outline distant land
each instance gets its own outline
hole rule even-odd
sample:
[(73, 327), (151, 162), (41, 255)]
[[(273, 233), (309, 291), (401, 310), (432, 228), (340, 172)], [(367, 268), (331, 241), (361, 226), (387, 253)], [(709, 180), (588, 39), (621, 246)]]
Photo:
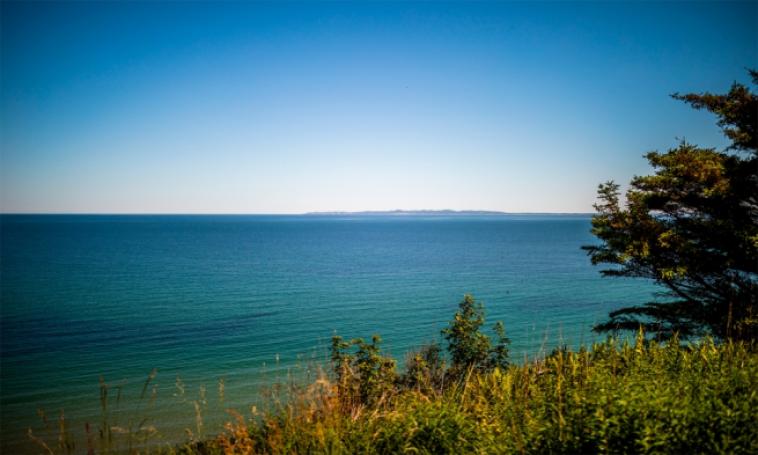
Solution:
[(537, 212), (507, 212), (479, 210), (403, 210), (397, 209), (386, 211), (338, 211), (308, 212), (303, 215), (309, 216), (501, 216), (524, 215), (554, 215), (558, 216), (565, 215), (569, 216), (576, 215), (591, 215), (591, 213), (559, 213)]
[(198, 212), (4, 212), (0, 211), (0, 217), (27, 216), (85, 216), (92, 217), (113, 216), (136, 217), (165, 216), (169, 217), (174, 216), (188, 217), (227, 216), (344, 216), (431, 216), (459, 217), (475, 216), (593, 216), (595, 212), (509, 212), (478, 210), (402, 210), (398, 209), (383, 211), (329, 211), (277, 213), (235, 212), (210, 212), (206, 213)]

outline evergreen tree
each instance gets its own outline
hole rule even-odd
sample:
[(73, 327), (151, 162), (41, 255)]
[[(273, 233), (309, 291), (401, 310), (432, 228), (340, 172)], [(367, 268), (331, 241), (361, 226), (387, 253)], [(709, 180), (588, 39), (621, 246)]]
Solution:
[[(650, 302), (613, 311), (608, 320), (594, 328), (598, 331), (644, 328), (666, 338), (677, 331), (682, 337), (710, 333), (719, 338), (756, 339), (758, 300), (758, 135), (758, 97), (742, 84), (734, 83), (727, 95), (704, 94), (672, 95), (698, 109), (705, 109), (715, 114), (724, 133), (732, 142), (724, 152), (683, 142), (665, 153), (651, 152), (645, 155), (656, 172), (652, 175), (633, 178), (626, 194), (626, 207), (621, 207), (619, 185), (609, 182), (599, 185), (599, 201), (595, 206), (597, 212), (592, 221), (592, 233), (600, 240), (599, 244), (584, 247), (594, 264), (611, 264), (600, 273), (607, 276), (640, 277), (651, 279), (665, 287), (669, 298), (662, 302)], [(754, 84), (758, 84), (758, 72), (750, 71)]]

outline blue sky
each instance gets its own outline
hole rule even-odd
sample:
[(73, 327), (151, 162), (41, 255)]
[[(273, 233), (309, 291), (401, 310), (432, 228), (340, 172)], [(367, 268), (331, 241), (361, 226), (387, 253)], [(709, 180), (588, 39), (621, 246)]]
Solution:
[(0, 208), (5, 212), (171, 213), (294, 213), (325, 210), (439, 209), (485, 209), (518, 212), (591, 212), (597, 184), (610, 178), (622, 183), (649, 170), (641, 154), (674, 146), (680, 137), (704, 146), (722, 147), (726, 144), (708, 113), (694, 111), (669, 97), (672, 92), (726, 91), (733, 81), (748, 82), (746, 67), (758, 67), (758, 3), (344, 3), (2, 3), (2, 38)]

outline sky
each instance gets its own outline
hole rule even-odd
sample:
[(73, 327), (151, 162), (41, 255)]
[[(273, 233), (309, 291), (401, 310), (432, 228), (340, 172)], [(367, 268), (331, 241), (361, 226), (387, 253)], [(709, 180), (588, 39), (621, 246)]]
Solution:
[(722, 148), (727, 145), (709, 112), (695, 111), (668, 96), (675, 92), (725, 92), (734, 81), (749, 82), (746, 68), (758, 68), (758, 2), (588, 3), (347, 3), (236, 3), (5, 2), (1, 2), (0, 155), (0, 211), (7, 213), (276, 213), (408, 209), (495, 210), (513, 212), (591, 212), (598, 183), (611, 179), (626, 184), (632, 176), (651, 173), (643, 153), (675, 147), (681, 139), (703, 146)]

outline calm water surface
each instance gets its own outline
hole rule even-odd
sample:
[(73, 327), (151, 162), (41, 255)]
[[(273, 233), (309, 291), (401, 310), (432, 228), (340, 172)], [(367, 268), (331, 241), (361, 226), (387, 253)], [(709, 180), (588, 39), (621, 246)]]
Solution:
[[(312, 364), (326, 358), (329, 339), (335, 332), (346, 337), (383, 335), (386, 349), (398, 358), (415, 346), (437, 339), (465, 292), (485, 301), (489, 321), (504, 320), (515, 356), (533, 355), (561, 341), (574, 345), (595, 339), (589, 328), (611, 309), (649, 299), (655, 289), (649, 283), (601, 278), (579, 246), (591, 243), (589, 216), (516, 215), (495, 217), (159, 216), (40, 216), (4, 215), (0, 217), (0, 334), (0, 420), (4, 453), (26, 452), (26, 427), (44, 433), (36, 410), (43, 409), (54, 419), (63, 408), (73, 431), (81, 431), (85, 421), (99, 422), (98, 377), (122, 389), (122, 420), (138, 413), (128, 406), (150, 407), (150, 400), (138, 401), (143, 382), (153, 367), (159, 369), (154, 384), (157, 403), (151, 413), (165, 441), (175, 440), (185, 427), (195, 430), (194, 400), (200, 400), (207, 415), (206, 432), (215, 433), (225, 407), (247, 410), (259, 398), (262, 384), (305, 373)], [(218, 392), (218, 379), (224, 380), (223, 403)]]

